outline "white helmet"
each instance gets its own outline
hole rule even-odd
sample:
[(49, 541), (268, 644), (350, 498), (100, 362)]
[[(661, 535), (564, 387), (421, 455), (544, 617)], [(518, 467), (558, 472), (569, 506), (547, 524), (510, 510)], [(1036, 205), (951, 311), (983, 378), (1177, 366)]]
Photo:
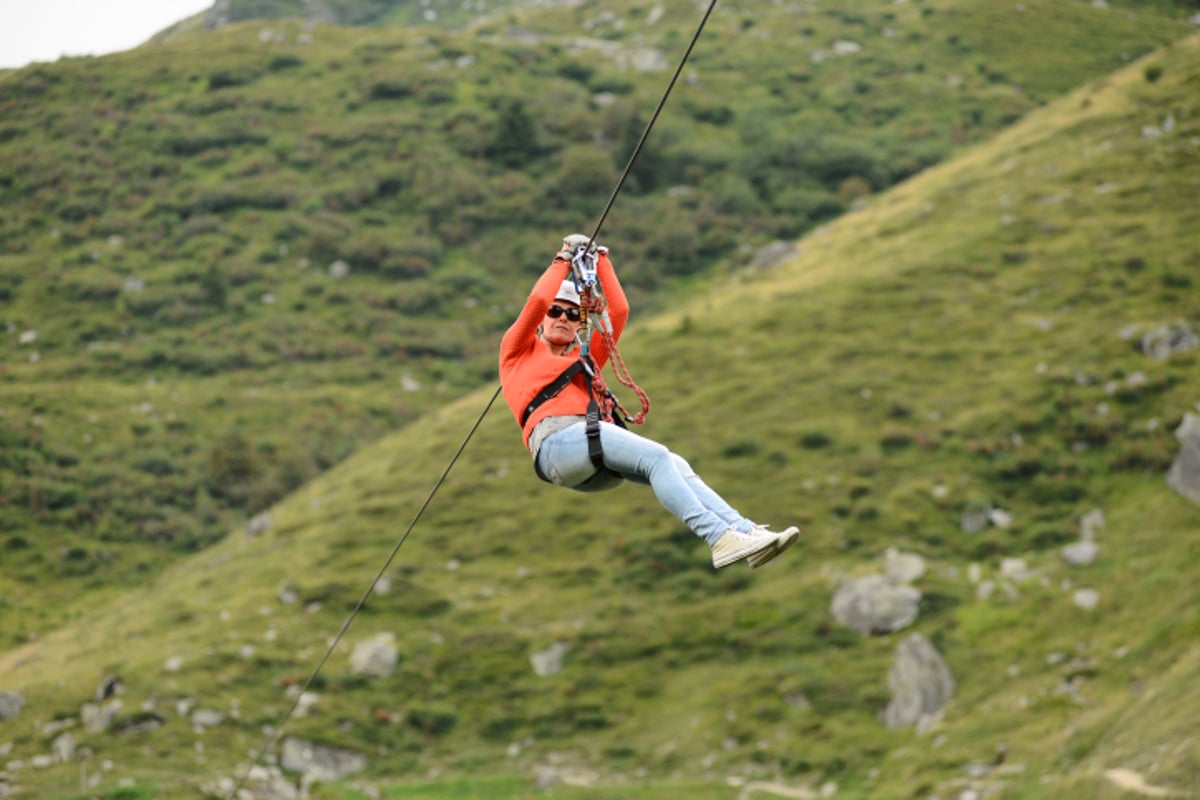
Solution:
[(580, 305), (580, 297), (573, 281), (568, 279), (563, 281), (557, 294), (554, 300), (559, 301), (568, 302), (578, 306)]

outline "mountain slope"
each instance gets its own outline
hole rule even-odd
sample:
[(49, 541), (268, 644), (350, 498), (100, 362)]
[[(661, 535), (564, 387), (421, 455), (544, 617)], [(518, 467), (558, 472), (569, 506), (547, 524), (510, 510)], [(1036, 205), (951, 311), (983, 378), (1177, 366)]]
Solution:
[[(287, 732), (367, 754), (365, 780), (384, 785), (435, 775), (529, 775), (546, 765), (595, 772), (599, 781), (769, 779), (795, 786), (837, 785), (837, 796), (1121, 797), (1107, 771), (1134, 770), (1150, 785), (1185, 794), (1197, 791), (1194, 688), (1199, 510), (1164, 486), (1178, 420), (1200, 400), (1196, 349), (1158, 361), (1142, 354), (1126, 330), (1200, 320), (1195, 289), (1200, 182), (1200, 40), (1193, 37), (1049, 105), (989, 142), (919, 176), (804, 238), (787, 264), (712, 280), (707, 291), (629, 327), (624, 355), (656, 402), (647, 434), (670, 443), (748, 515), (777, 524), (802, 523), (806, 538), (766, 571), (710, 570), (704, 548), (636, 486), (594, 498), (553, 489), (534, 480), (512, 419), (493, 408), (388, 575), (321, 676), (314, 705)], [(482, 389), (349, 458), (272, 509), (273, 529), (254, 539), (237, 532), (82, 621), (0, 657), (0, 687), (24, 692), (27, 709), (4, 729), (12, 759), (28, 760), (50, 748), (46, 722), (73, 720), (105, 675), (119, 675), (125, 691), (110, 733), (71, 729), (89, 764), (109, 760), (100, 788), (133, 777), (149, 797), (184, 797), (234, 771), (288, 705), (288, 691), (311, 669), (491, 395)], [(863, 638), (835, 623), (828, 610), (837, 576), (873, 571), (889, 546), (921, 554), (928, 562), (918, 629), (944, 654), (959, 692), (928, 736), (884, 728), (876, 717), (889, 701), (885, 678), (898, 637)], [(402, 657), (394, 676), (372, 680), (350, 673), (348, 649), (377, 633), (393, 635)], [(1077, 538), (1082, 514), (1103, 510), (1099, 560), (1086, 568), (1065, 565), (1058, 549)], [(13, 771), (28, 796), (64, 794), (79, 772), (74, 764)], [(1011, 523), (965, 534), (962, 515), (984, 507), (1011, 513)], [(562, 673), (539, 678), (528, 658), (558, 643), (566, 653)], [(219, 709), (226, 717), (200, 734), (178, 708)], [(1077, 588), (1097, 589), (1100, 603), (1086, 612), (1072, 601)], [(611, 241), (618, 269), (637, 270)]]
[[(492, 378), (495, 338), (523, 298), (526, 276), (565, 232), (586, 228), (605, 200), (699, 15), (690, 1), (649, 8), (630, 2), (494, 10), (463, 29), (311, 26), (287, 20), (249, 21), (99, 59), (73, 59), (0, 74), (0, 291), (5, 333), (0, 336), (0, 458), (2, 643), (23, 644), (209, 544), (349, 453)], [(1007, 126), (1033, 107), (1188, 31), (1175, 3), (975, 2), (892, 3), (881, 0), (854, 8), (722, 3), (606, 227), (629, 268), (629, 289), (642, 312), (667, 304), (686, 283), (750, 262), (759, 248), (780, 237), (794, 238), (876, 192)]]

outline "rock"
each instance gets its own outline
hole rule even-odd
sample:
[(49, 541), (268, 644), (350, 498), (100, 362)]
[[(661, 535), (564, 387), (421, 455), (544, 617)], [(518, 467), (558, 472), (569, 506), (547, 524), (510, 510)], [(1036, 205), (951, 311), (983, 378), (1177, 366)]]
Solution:
[(1186, 412), (1183, 419), (1175, 434), (1181, 446), (1168, 472), (1166, 479), (1168, 486), (1187, 499), (1200, 505), (1200, 416)]
[(211, 709), (197, 709), (191, 713), (190, 720), (194, 731), (199, 733), (209, 728), (216, 727), (225, 721), (226, 715), (221, 712)]
[(1079, 608), (1085, 611), (1090, 611), (1096, 608), (1100, 600), (1100, 595), (1097, 590), (1090, 588), (1082, 588), (1074, 592), (1073, 599), (1074, 604)]
[(1005, 558), (1001, 560), (1000, 569), (1000, 576), (1015, 583), (1023, 583), (1034, 577), (1035, 573), (1029, 569), (1025, 560), (1021, 558)]
[(1080, 530), (1082, 539), (1089, 541), (1093, 540), (1096, 532), (1103, 528), (1106, 523), (1106, 518), (1104, 512), (1100, 509), (1094, 509), (1081, 516), (1080, 520)]
[(64, 732), (53, 740), (51, 745), (52, 755), (55, 763), (65, 763), (71, 761), (75, 754), (75, 745), (73, 737), (70, 732)]
[(985, 530), (990, 523), (991, 510), (990, 507), (979, 508), (977, 507), (969, 507), (962, 512), (960, 527), (963, 533), (968, 534), (976, 534)]
[(912, 633), (897, 646), (888, 678), (888, 685), (893, 698), (883, 714), (883, 720), (887, 727), (895, 729), (912, 726), (926, 727), (936, 720), (955, 692), (956, 686), (948, 667), (936, 649), (920, 633)]
[(333, 781), (367, 768), (367, 760), (365, 756), (356, 752), (324, 745), (289, 736), (282, 744), (281, 765), (285, 770), (301, 773), (309, 780)]
[(994, 508), (988, 510), (988, 519), (989, 523), (998, 528), (1003, 529), (1008, 529), (1011, 525), (1013, 521), (1013, 515), (1009, 512), (1002, 509)]
[(270, 531), (273, 526), (273, 521), (271, 515), (265, 511), (254, 516), (246, 525), (245, 531), (247, 538), (255, 538)]
[(1083, 540), (1063, 547), (1060, 552), (1063, 559), (1072, 566), (1085, 566), (1094, 562), (1098, 555), (1099, 547), (1094, 541)]
[(24, 702), (23, 696), (18, 693), (0, 691), (0, 721), (3, 721), (16, 718), (19, 714), (23, 706)]
[(894, 584), (882, 575), (872, 574), (848, 581), (841, 585), (835, 593), (831, 606), (832, 613), (838, 621), (864, 635), (889, 633), (908, 627), (917, 617), (921, 592), (911, 586)]
[(558, 674), (563, 669), (563, 659), (568, 649), (566, 643), (556, 642), (545, 650), (535, 653), (529, 659), (536, 674), (540, 677), (548, 677)]
[(1149, 357), (1162, 360), (1168, 358), (1174, 354), (1198, 347), (1200, 347), (1200, 338), (1185, 322), (1177, 325), (1165, 324), (1155, 326), (1142, 335), (1141, 346), (1142, 352)]
[(118, 699), (112, 699), (103, 703), (88, 703), (81, 707), (80, 720), (86, 730), (90, 733), (102, 733), (110, 730), (118, 712), (122, 706), (122, 702)]
[(885, 554), (885, 571), (889, 580), (895, 584), (910, 584), (922, 578), (926, 571), (926, 564), (923, 558), (917, 554), (905, 553), (889, 548)]
[(758, 249), (754, 254), (750, 267), (754, 270), (773, 268), (797, 256), (798, 252), (795, 243), (781, 240), (777, 240)]
[(350, 657), (352, 674), (381, 678), (392, 675), (398, 663), (399, 653), (393, 633), (380, 633), (371, 639), (360, 642), (356, 645)]

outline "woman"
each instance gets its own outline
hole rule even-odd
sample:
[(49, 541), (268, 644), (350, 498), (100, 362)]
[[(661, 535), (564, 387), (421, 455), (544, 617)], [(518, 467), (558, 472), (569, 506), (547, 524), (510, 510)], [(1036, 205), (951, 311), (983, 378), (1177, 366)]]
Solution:
[[(661, 503), (710, 546), (715, 569), (746, 559), (752, 568), (759, 568), (791, 545), (799, 536), (795, 527), (776, 533), (743, 517), (700, 479), (685, 460), (658, 443), (604, 420), (592, 425), (593, 445), (589, 452), (588, 411), (596, 408), (590, 380), (575, 349), (582, 324), (579, 294), (569, 277), (572, 255), (591, 240), (578, 233), (564, 239), (564, 247), (535, 284), (521, 313), (502, 339), (499, 369), (505, 399), (517, 420), (539, 476), (555, 484), (583, 492), (610, 488), (623, 479), (650, 485)], [(598, 282), (606, 303), (614, 342), (619, 339), (628, 318), (629, 305), (604, 247), (595, 253)], [(602, 369), (611, 354), (598, 330), (588, 345), (596, 370)]]

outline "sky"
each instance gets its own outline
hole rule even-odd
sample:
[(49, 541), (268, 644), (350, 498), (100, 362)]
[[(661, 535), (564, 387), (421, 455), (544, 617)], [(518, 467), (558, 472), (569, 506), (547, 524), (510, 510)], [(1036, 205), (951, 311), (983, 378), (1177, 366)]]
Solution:
[(166, 27), (211, 7), (214, 0), (0, 0), (0, 68), (23, 67), (33, 62), (54, 61), (64, 55), (101, 55), (131, 49), (141, 44)]

